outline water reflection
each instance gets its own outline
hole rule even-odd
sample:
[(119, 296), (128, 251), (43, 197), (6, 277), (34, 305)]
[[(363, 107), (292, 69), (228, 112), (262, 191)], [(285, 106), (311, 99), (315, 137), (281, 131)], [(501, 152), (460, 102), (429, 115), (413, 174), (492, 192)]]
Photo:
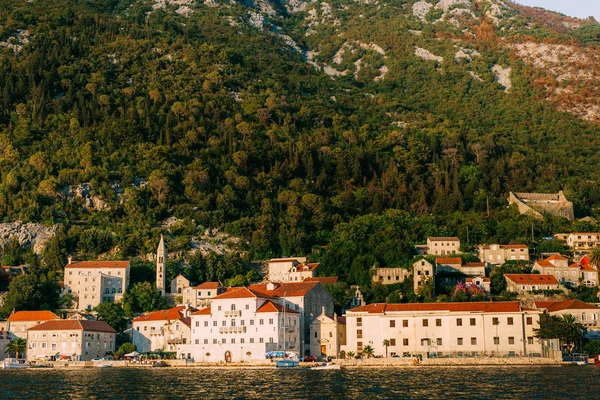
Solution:
[(0, 370), (0, 399), (44, 398), (59, 399), (219, 399), (228, 398), (251, 399), (271, 398), (275, 399), (326, 398), (370, 399), (422, 398), (524, 398), (598, 398), (597, 389), (600, 382), (600, 368), (592, 366), (583, 367), (429, 367), (382, 369), (355, 369), (331, 371), (256, 369), (117, 369), (55, 370)]

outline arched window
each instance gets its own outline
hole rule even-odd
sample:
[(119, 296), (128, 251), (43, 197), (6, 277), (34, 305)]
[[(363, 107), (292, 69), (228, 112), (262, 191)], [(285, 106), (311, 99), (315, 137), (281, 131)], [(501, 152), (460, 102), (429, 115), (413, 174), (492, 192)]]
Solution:
[(234, 311), (236, 310), (236, 308), (235, 304), (232, 304), (231, 306), (231, 310)]
[(105, 294), (109, 294), (109, 288), (105, 288)]
[(112, 288), (112, 292), (113, 294), (116, 293), (116, 289), (114, 288)]

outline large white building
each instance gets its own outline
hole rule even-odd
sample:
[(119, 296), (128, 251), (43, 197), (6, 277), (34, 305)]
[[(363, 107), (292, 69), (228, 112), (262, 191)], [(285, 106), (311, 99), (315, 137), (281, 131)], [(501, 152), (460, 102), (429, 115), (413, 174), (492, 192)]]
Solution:
[(133, 319), (132, 324), (132, 343), (136, 345), (139, 352), (148, 352), (155, 351), (174, 352), (177, 350), (177, 346), (183, 344), (188, 344), (190, 340), (191, 316), (192, 309), (187, 306), (180, 306), (165, 310), (159, 310)]
[(267, 352), (284, 352), (298, 356), (300, 352), (300, 312), (280, 305), (281, 300), (250, 289), (242, 287), (229, 289), (225, 292), (213, 298), (209, 307), (193, 313), (191, 319), (191, 344), (178, 347), (178, 355), (193, 359), (197, 362), (242, 362), (267, 359)]
[(82, 310), (86, 309), (91, 310), (102, 302), (120, 302), (129, 284), (130, 269), (130, 265), (129, 261), (72, 261), (69, 257), (69, 263), (65, 266), (64, 275), (64, 286), (63, 293), (68, 294), (72, 294), (74, 299), (74, 304), (73, 308)]
[(385, 356), (386, 350), (383, 340), (389, 340), (388, 355), (419, 354), (425, 356), (434, 354), (438, 356), (475, 356), (488, 355), (492, 356), (542, 354), (542, 346), (534, 335), (534, 328), (539, 328), (539, 310), (526, 310), (521, 308), (518, 302), (475, 302), (467, 303), (381, 304), (371, 304), (346, 311), (347, 345), (342, 348), (346, 352), (351, 351), (359, 355), (367, 345), (373, 347), (375, 355)]

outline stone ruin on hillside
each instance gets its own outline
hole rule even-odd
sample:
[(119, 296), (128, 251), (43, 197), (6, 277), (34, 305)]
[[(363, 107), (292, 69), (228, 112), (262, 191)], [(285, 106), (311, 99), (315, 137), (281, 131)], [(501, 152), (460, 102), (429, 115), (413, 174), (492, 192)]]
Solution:
[(508, 200), (510, 205), (516, 204), (520, 213), (523, 214), (528, 214), (542, 219), (542, 213), (547, 213), (556, 216), (567, 218), (569, 220), (574, 220), (574, 214), (573, 203), (566, 198), (562, 190), (555, 194), (529, 193), (516, 193), (510, 192)]

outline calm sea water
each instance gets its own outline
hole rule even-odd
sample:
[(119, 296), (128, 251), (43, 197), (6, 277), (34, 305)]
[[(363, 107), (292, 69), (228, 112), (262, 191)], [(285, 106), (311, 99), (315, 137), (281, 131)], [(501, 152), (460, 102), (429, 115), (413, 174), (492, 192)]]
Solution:
[(579, 398), (600, 399), (600, 368), (594, 366), (580, 367), (557, 366), (553, 367), (433, 367), (378, 369), (354, 369), (334, 371), (243, 369), (123, 369), (117, 368), (70, 370), (0, 370), (0, 399), (224, 399), (236, 398), (243, 399), (298, 399), (311, 398), (386, 399), (409, 398), (443, 399), (462, 398), (542, 399)]

